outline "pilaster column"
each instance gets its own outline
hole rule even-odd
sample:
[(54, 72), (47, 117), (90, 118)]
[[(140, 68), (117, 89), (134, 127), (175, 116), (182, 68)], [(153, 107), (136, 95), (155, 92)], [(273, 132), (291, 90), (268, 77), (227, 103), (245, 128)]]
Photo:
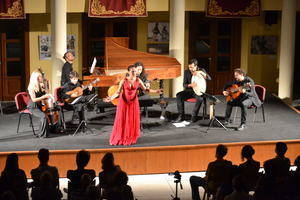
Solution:
[(61, 75), (61, 71), (63, 63), (64, 63), (63, 56), (66, 51), (66, 46), (67, 46), (66, 42), (67, 28), (67, 0), (51, 0), (51, 37), (52, 59), (52, 90), (53, 92), (55, 88), (60, 86)]
[(283, 0), (282, 3), (283, 4), (282, 9), (281, 32), (280, 46), (279, 77), (279, 85), (278, 96), (283, 99), (288, 98), (288, 99), (292, 98), (293, 92), (294, 67), (295, 41), (295, 36), (296, 14), (296, 0)]
[(185, 0), (170, 0), (170, 41), (169, 48), (170, 56), (176, 58), (181, 64), (181, 76), (177, 78), (172, 81), (172, 96), (175, 97), (176, 93), (182, 90), (183, 88), (183, 78), (182, 78), (184, 70), (184, 46), (185, 34), (184, 36), (185, 28)]

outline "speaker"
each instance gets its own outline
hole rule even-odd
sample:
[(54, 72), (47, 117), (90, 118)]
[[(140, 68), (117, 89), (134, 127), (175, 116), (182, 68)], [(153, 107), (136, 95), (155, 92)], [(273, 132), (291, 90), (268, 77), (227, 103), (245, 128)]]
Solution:
[(278, 15), (279, 17), (278, 11), (265, 11), (265, 24), (270, 25), (270, 26), (274, 24), (277, 24), (278, 22)]

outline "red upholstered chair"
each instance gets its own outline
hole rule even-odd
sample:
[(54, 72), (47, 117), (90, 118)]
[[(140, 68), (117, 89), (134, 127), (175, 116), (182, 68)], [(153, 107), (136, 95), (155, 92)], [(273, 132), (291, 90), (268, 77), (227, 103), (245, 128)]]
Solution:
[(20, 114), (19, 117), (17, 131), (18, 134), (19, 130), (19, 129), (21, 118), (24, 115), (28, 115), (30, 120), (30, 125), (32, 128), (33, 134), (36, 135), (35, 132), (32, 120), (32, 114), (27, 107), (28, 104), (30, 100), (30, 97), (28, 93), (26, 92), (21, 92), (17, 94), (16, 93), (15, 100), (16, 106), (19, 113)]
[[(207, 114), (207, 101), (205, 97), (203, 97), (203, 112), (202, 119), (206, 119), (205, 118)], [(196, 98), (189, 98), (191, 99), (187, 99), (186, 102), (192, 103), (196, 103)]]
[[(266, 94), (266, 90), (265, 87), (264, 87), (260, 85), (254, 85), (254, 88), (261, 102), (262, 103), (260, 107), (261, 107), (262, 113), (263, 122), (265, 123), (265, 119), (264, 104)], [(247, 108), (250, 109), (255, 109), (254, 112), (253, 123), (255, 122), (256, 112), (257, 114), (258, 107), (254, 106), (256, 105), (251, 105), (251, 106)], [(235, 121), (237, 113), (237, 106), (235, 112), (235, 113), (233, 121)]]

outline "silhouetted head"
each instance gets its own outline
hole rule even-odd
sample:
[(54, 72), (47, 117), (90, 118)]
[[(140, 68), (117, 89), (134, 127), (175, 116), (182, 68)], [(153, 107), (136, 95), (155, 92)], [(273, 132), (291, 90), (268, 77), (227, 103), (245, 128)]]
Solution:
[(248, 159), (252, 158), (252, 157), (255, 153), (255, 151), (251, 145), (245, 145), (242, 149), (241, 156), (243, 161), (245, 158)]
[(228, 150), (226, 146), (221, 144), (219, 144), (216, 149), (216, 157), (217, 159), (221, 159), (226, 155)]
[(3, 199), (8, 200), (17, 200), (13, 192), (11, 191), (5, 191), (1, 196), (0, 194), (0, 199), (2, 199), (5, 200)]
[(297, 156), (297, 157), (294, 162), (294, 165), (297, 166), (298, 169), (300, 169), (300, 156)]
[(47, 164), (49, 160), (49, 150), (44, 148), (43, 148), (39, 150), (38, 157), (39, 159), (41, 164)]
[(127, 185), (128, 181), (128, 177), (126, 172), (122, 171), (119, 171), (115, 176), (115, 184), (116, 186), (120, 186)]
[(276, 154), (280, 157), (283, 157), (287, 151), (287, 149), (288, 149), (286, 144), (283, 142), (278, 142), (277, 141), (275, 150)]
[(19, 169), (18, 160), (18, 155), (16, 153), (12, 153), (8, 155), (6, 161), (5, 171), (15, 171)]
[(112, 153), (110, 152), (106, 153), (103, 157), (101, 163), (102, 161), (102, 168), (105, 172), (105, 170), (109, 170), (113, 168), (115, 166), (114, 161), (114, 157)]
[(76, 156), (76, 161), (78, 168), (82, 168), (86, 167), (89, 162), (90, 158), (90, 154), (89, 152), (85, 150), (82, 150), (78, 152)]

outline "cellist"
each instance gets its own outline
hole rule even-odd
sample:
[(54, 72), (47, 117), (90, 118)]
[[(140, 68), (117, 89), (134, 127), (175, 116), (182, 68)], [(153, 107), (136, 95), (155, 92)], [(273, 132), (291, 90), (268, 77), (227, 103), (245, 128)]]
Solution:
[(35, 70), (31, 75), (30, 77), (30, 81), (28, 87), (28, 92), (30, 96), (31, 99), (28, 105), (28, 108), (31, 113), (35, 116), (39, 118), (40, 118), (40, 122), (39, 129), (37, 136), (42, 137), (48, 137), (50, 132), (48, 121), (46, 114), (41, 110), (42, 108), (42, 101), (47, 99), (49, 98), (53, 98), (52, 94), (48, 93), (46, 93), (45, 88), (45, 86), (42, 74), (39, 70)]

